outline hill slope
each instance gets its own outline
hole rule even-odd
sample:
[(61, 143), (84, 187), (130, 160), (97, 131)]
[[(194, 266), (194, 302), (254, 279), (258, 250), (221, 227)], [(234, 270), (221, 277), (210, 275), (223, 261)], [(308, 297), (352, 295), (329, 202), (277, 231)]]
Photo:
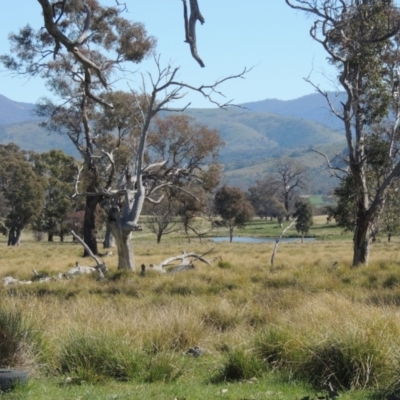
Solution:
[[(331, 111), (325, 98), (320, 93), (314, 93), (297, 99), (285, 101), (274, 99), (268, 99), (260, 101), (246, 103), (241, 106), (243, 106), (254, 112), (265, 112), (274, 113), (286, 116), (311, 120), (324, 125), (334, 130), (343, 131), (343, 124)], [(330, 92), (328, 95), (331, 102), (337, 111), (341, 109), (341, 103), (344, 99), (344, 93), (338, 93)]]
[(198, 120), (198, 121), (218, 130), (226, 144), (221, 152), (221, 162), (225, 164), (227, 170), (235, 169), (241, 167), (258, 163), (270, 157), (278, 157), (298, 149), (306, 149), (312, 146), (339, 142), (343, 140), (343, 135), (313, 121), (263, 112), (252, 112), (241, 109), (231, 109), (227, 110), (215, 109), (190, 109), (185, 112)]
[[(247, 108), (215, 109), (189, 109), (184, 112), (201, 123), (218, 130), (225, 143), (219, 154), (225, 169), (225, 178), (228, 183), (246, 189), (270, 169), (271, 160), (286, 156), (298, 158), (308, 164), (313, 188), (326, 188), (326, 175), (323, 171), (324, 159), (312, 152), (318, 159), (317, 165), (310, 157), (310, 147), (324, 147), (329, 154), (332, 149), (343, 148), (343, 134), (328, 127), (324, 116), (328, 110), (323, 109), (324, 98), (319, 95), (311, 95), (291, 101), (267, 100), (246, 104)], [(66, 136), (50, 133), (39, 126), (39, 120), (33, 113), (35, 105), (15, 102), (0, 95), (0, 143), (6, 144), (12, 141), (24, 149), (39, 152), (48, 151), (52, 149), (62, 149), (68, 154), (78, 157), (77, 151)], [(325, 125), (316, 121), (324, 121)]]
[(0, 94), (0, 125), (4, 125), (21, 123), (29, 121), (38, 120), (40, 119), (34, 113), (35, 108), (34, 104), (18, 102), (11, 100), (4, 96)]

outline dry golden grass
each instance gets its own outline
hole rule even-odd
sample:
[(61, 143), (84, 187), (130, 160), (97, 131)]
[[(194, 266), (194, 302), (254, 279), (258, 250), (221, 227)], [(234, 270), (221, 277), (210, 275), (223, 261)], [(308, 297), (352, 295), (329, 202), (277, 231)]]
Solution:
[[(155, 244), (153, 240), (136, 245), (136, 265), (155, 263), (186, 250), (201, 254), (214, 247), (212, 255), (218, 257), (211, 267), (196, 261), (196, 270), (177, 274), (160, 274), (150, 270), (143, 278), (137, 273), (118, 276), (116, 272), (116, 256), (104, 258), (110, 270), (109, 280), (100, 281), (88, 276), (56, 282), (0, 287), (0, 294), (3, 306), (16, 307), (40, 330), (47, 367), (57, 370), (58, 356), (69, 339), (78, 333), (90, 337), (108, 337), (145, 354), (160, 354), (181, 353), (191, 347), (199, 345), (218, 357), (239, 347), (253, 349), (260, 335), (271, 329), (278, 329), (285, 332), (285, 355), (294, 364), (300, 362), (298, 357), (307, 357), (324, 343), (342, 343), (344, 347), (359, 343), (373, 347), (377, 358), (393, 372), (397, 367), (397, 349), (400, 344), (400, 316), (398, 312), (400, 301), (400, 273), (397, 241), (373, 244), (370, 266), (351, 269), (351, 241), (327, 241), (308, 243), (280, 243), (273, 270), (269, 263), (274, 244), (188, 243), (184, 241)], [(81, 260), (82, 248), (70, 243), (38, 243), (26, 240), (20, 248), (8, 248), (2, 244), (0, 263), (0, 278), (10, 275), (25, 280), (32, 276), (31, 270), (44, 271), (52, 275), (65, 271), (78, 261), (82, 264), (94, 264), (90, 259)], [(387, 373), (383, 379), (380, 372), (369, 381), (371, 385), (386, 384), (396, 378)]]

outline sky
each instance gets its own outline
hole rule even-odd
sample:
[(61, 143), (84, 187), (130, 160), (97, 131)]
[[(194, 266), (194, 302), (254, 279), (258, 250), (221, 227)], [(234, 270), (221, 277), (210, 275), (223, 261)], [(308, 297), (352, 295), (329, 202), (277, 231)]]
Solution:
[[(199, 54), (207, 67), (201, 68), (192, 57), (188, 44), (184, 42), (183, 13), (182, 0), (126, 0), (128, 8), (127, 18), (144, 23), (149, 34), (157, 38), (157, 52), (160, 56), (161, 64), (165, 66), (169, 64), (179, 68), (179, 79), (196, 87), (205, 84), (211, 84), (224, 77), (241, 73), (245, 67), (252, 70), (242, 79), (236, 79), (225, 83), (218, 89), (226, 96), (215, 98), (220, 102), (231, 100), (236, 104), (267, 99), (292, 100), (316, 91), (304, 78), (310, 76), (313, 82), (328, 90), (335, 90), (332, 83), (336, 74), (326, 61), (326, 55), (320, 45), (312, 40), (308, 33), (313, 19), (287, 6), (284, 0), (250, 0), (246, 1), (234, 0), (199, 0), (200, 9), (206, 21), (204, 25), (197, 24), (197, 45)], [(0, 54), (9, 53), (8, 34), (28, 24), (37, 29), (43, 26), (40, 4), (36, 0), (10, 1), (0, 15)], [(12, 76), (0, 66), (0, 93), (14, 101), (34, 103), (41, 97), (49, 95), (43, 81)], [(197, 93), (188, 92), (186, 97), (175, 105), (181, 107), (190, 103), (190, 107), (203, 108), (215, 107)], [(131, 69), (138, 71), (129, 84), (133, 89), (141, 83), (139, 72), (155, 73), (154, 60), (150, 59)], [(114, 0), (102, 0), (103, 4), (114, 5)], [(118, 89), (130, 89), (124, 85)]]

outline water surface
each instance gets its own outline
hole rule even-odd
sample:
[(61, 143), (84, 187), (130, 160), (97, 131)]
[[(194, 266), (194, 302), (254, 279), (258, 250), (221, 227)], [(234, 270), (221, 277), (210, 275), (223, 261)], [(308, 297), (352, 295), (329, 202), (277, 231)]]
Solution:
[[(248, 237), (242, 236), (240, 237), (233, 237), (233, 242), (250, 243), (275, 243), (277, 239), (278, 238), (262, 237)], [(301, 242), (301, 238), (281, 238), (279, 243), (284, 242)], [(229, 242), (229, 237), (215, 237), (211, 239), (215, 242)], [(304, 238), (304, 242), (308, 242), (313, 241), (316, 239), (314, 238)]]

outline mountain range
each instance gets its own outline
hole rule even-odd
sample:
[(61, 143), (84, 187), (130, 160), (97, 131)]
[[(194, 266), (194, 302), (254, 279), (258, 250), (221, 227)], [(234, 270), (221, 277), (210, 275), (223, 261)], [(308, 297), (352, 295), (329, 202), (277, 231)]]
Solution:
[[(311, 151), (311, 147), (318, 147), (330, 156), (344, 149), (344, 137), (337, 119), (329, 112), (325, 98), (317, 93), (286, 101), (271, 99), (243, 104), (239, 107), (234, 107), (227, 109), (188, 109), (184, 112), (201, 123), (218, 130), (225, 144), (220, 153), (220, 160), (224, 167), (224, 182), (246, 189), (271, 169), (271, 160), (283, 157), (295, 158), (307, 165), (310, 178), (310, 191), (325, 193), (336, 184), (329, 181), (324, 158)], [(13, 142), (24, 149), (41, 152), (56, 148), (74, 156), (78, 156), (74, 147), (67, 137), (49, 132), (39, 126), (40, 119), (34, 114), (35, 104), (16, 102), (0, 94), (0, 144)], [(341, 95), (337, 96), (330, 94), (332, 103), (336, 106), (340, 105)]]

